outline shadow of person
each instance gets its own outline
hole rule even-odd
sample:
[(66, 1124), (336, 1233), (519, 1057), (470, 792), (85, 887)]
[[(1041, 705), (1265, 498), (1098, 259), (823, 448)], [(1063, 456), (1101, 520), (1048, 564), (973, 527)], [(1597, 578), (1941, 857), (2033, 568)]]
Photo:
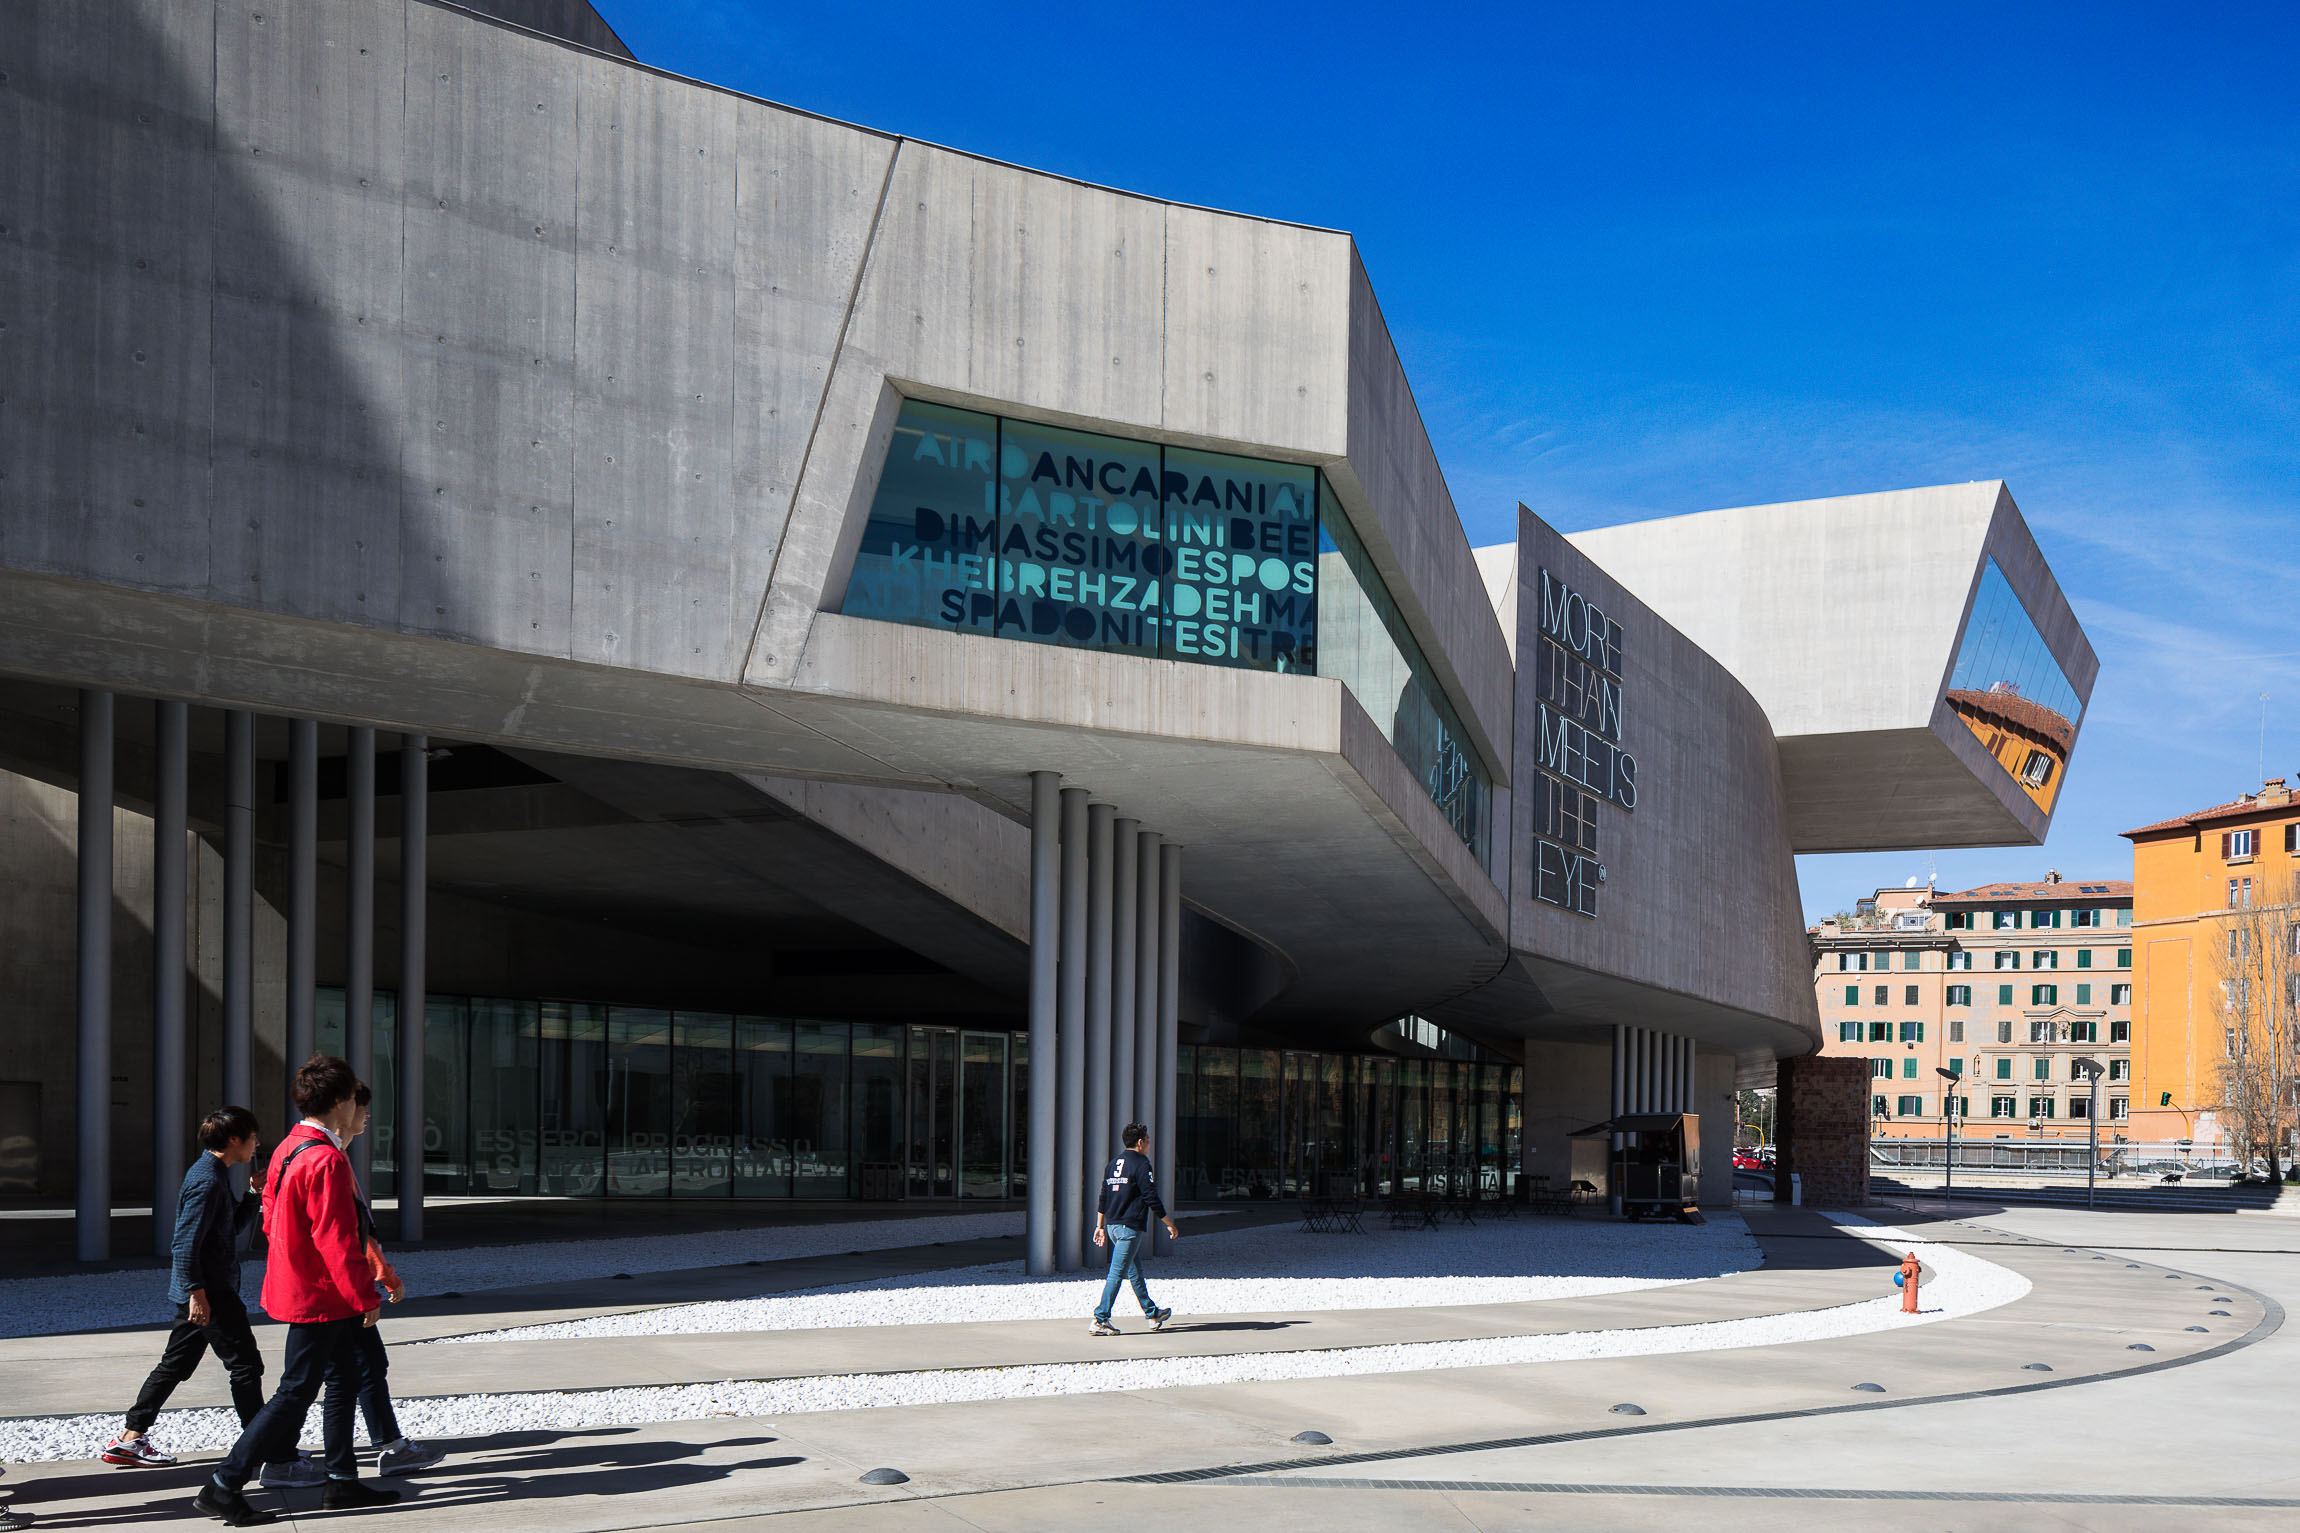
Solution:
[(1205, 1332), (1264, 1332), (1281, 1330), (1311, 1323), (1298, 1320), (1277, 1321), (1243, 1321), (1203, 1322), (1184, 1324), (1170, 1324), (1157, 1334), (1168, 1335)]

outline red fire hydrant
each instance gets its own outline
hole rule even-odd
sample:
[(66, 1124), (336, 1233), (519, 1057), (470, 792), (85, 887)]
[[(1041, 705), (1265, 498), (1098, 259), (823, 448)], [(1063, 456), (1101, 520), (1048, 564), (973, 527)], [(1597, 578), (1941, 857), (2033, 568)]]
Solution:
[(1918, 1298), (1921, 1264), (1915, 1252), (1910, 1252), (1896, 1272), (1896, 1281), (1902, 1292), (1902, 1312), (1910, 1314), (1918, 1313)]

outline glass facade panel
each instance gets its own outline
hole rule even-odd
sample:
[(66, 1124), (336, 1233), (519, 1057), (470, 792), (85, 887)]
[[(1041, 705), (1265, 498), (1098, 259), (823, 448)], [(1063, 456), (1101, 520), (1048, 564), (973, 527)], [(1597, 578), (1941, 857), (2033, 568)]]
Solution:
[(855, 1023), (850, 1029), (851, 1091), (853, 1127), (852, 1156), (858, 1175), (865, 1167), (877, 1170), (889, 1188), (899, 1187), (904, 1106), (903, 1095), (904, 1028), (895, 1025)]
[[(902, 405), (840, 610), (849, 616), (1198, 663), (1340, 676), (1464, 839), (1489, 866), (1490, 778), (1331, 489), (1311, 468), (1063, 429), (908, 399)], [(1322, 585), (1333, 582), (1338, 626), (1324, 625)]]
[(470, 1072), (471, 1174), (469, 1191), (474, 1194), (533, 1194), (538, 1188), (537, 1093), (539, 1006), (533, 1002), (477, 998), (470, 1003)]
[(1170, 447), (1164, 454), (1164, 506), (1171, 565), (1164, 657), (1277, 671), (1315, 671), (1318, 641), (1317, 475), (1309, 468)]
[(427, 1194), (459, 1195), (469, 1191), (468, 1027), (466, 1002), (459, 998), (430, 996), (425, 1009), (424, 1069), (424, 1187)]
[(1007, 1141), (1006, 1106), (1006, 1035), (970, 1032), (962, 1034), (960, 1055), (961, 1173), (963, 1197), (996, 1199), (1004, 1195), (1007, 1181), (1004, 1153)]
[(1235, 1050), (1198, 1049), (1194, 1099), (1187, 1130), (1177, 1129), (1189, 1140), (1193, 1159), (1178, 1184), (1184, 1197), (1203, 1200), (1243, 1196), (1237, 1139), (1238, 1062)]
[(671, 1014), (666, 1011), (618, 1006), (609, 1008), (606, 1105), (607, 1143), (606, 1192), (618, 1196), (661, 1196), (669, 1192), (671, 1176)]
[(783, 1020), (743, 1017), (735, 1022), (735, 1057), (738, 1148), (733, 1171), (732, 1195), (743, 1197), (790, 1197), (794, 1167), (787, 1117), (791, 1096), (792, 1024)]
[(1278, 1050), (1241, 1050), (1237, 1080), (1238, 1124), (1234, 1162), (1226, 1169), (1220, 1196), (1228, 1198), (1269, 1199), (1278, 1195), (1283, 1137), (1281, 1056)]
[(993, 628), (997, 520), (993, 478), (998, 423), (995, 417), (914, 400), (903, 403), (842, 606), (846, 614), (910, 624), (987, 633)]
[(540, 1152), (538, 1191), (563, 1196), (594, 1196), (602, 1193), (605, 1173), (607, 1052), (605, 1007), (585, 1003), (545, 1002), (539, 1006), (538, 1081), (538, 1113)]
[(371, 1080), (371, 1197), (395, 1197), (397, 1192), (397, 995), (379, 992), (375, 995), (373, 1021), (373, 1076)]
[[(778, 1198), (906, 1195), (987, 1201), (1024, 1195), (1027, 1184), (1027, 1036), (1019, 1033), (877, 1023), (798, 1023), (765, 1017), (434, 995), (427, 1006), (427, 1191), (446, 1193)], [(1360, 1193), (1369, 1196), (1476, 1182), (1489, 1193), (1513, 1189), (1522, 1142), (1522, 1069), (1457, 1060), (1181, 1045), (1178, 1054), (1180, 1112), (1174, 1146), (1154, 1151), (1178, 1198), (1194, 1201)], [(377, 1150), (387, 1151), (395, 1030), (390, 995), (379, 997)], [(342, 991), (323, 989), (318, 1004), (340, 1048)], [(389, 1195), (390, 1155), (378, 1153), (379, 1183)]]
[(676, 1196), (728, 1196), (731, 1192), (737, 1110), (733, 1052), (734, 1021), (729, 1015), (679, 1012), (673, 1020), (672, 1193)]
[(795, 1025), (793, 1072), (790, 1086), (788, 1122), (795, 1162), (793, 1196), (839, 1198), (848, 1196), (847, 1101), (849, 1036), (847, 1024), (799, 1023)]
[(1162, 533), (1158, 446), (1007, 420), (1000, 423), (999, 532), (1000, 634), (1035, 641), (1149, 656), (1160, 654), (1164, 608), (1157, 595), (1164, 589), (1173, 564)]
[(1490, 774), (1468, 739), (1363, 545), (1338, 507), (1320, 519), (1318, 674), (1340, 678), (1422, 784), (1455, 832), (1490, 867)]
[(1986, 559), (1946, 693), (1949, 706), (2036, 804), (2049, 810), (2057, 797), (2062, 774), (2081, 720), (2083, 705), (1994, 558)]

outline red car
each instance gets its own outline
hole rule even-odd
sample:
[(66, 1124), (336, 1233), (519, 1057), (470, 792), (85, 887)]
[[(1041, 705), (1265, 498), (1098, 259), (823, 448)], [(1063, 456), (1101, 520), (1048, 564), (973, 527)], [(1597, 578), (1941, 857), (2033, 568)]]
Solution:
[(1759, 1157), (1757, 1150), (1746, 1148), (1737, 1148), (1733, 1155), (1734, 1170), (1761, 1171), (1769, 1169), (1767, 1163)]

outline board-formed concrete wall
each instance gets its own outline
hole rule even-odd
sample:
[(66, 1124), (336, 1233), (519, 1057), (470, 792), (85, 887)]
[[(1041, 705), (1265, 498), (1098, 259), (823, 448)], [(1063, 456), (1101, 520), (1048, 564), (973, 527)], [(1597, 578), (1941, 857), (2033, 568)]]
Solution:
[(1335, 465), (1349, 511), (1498, 769), (1506, 773), (1508, 659), (1497, 625), (1454, 599), (1475, 568), (1348, 236), (1114, 192), (841, 124), (660, 73), (424, 0), (282, 0), (259, 9), (168, 0), (32, 0), (11, 9), (0, 110), (0, 189), (13, 215), (1, 243), (0, 568), (188, 597), (266, 616), (436, 637), (513, 654), (727, 684), (788, 685), (818, 610), (837, 606), (896, 390), (1197, 445)]
[[(1739, 681), (1555, 530), (1521, 507), (1518, 573), (1518, 765), (1510, 884), (1511, 946), (1522, 954), (1551, 1003), (1567, 1018), (1638, 1021), (1699, 1038), (1706, 1047), (1730, 1049), (1749, 1028), (1770, 1026), (1785, 1053), (1820, 1046), (1779, 762), (1765, 714)], [(1541, 741), (1537, 655), (1544, 570), (1622, 625), (1621, 747), (1636, 761), (1634, 809), (1599, 801), (1597, 861), (1605, 868), (1594, 917), (1534, 897), (1534, 784)]]

